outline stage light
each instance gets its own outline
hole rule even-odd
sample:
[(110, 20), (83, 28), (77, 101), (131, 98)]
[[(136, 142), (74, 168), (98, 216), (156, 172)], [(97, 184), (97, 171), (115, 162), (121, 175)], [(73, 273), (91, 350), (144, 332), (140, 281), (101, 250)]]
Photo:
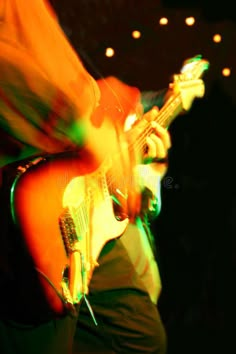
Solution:
[(190, 26), (194, 25), (195, 21), (195, 18), (192, 16), (188, 17), (185, 19), (185, 21), (186, 25)]
[(213, 37), (213, 41), (216, 43), (220, 43), (222, 39), (221, 35), (219, 34), (215, 34)]
[(106, 57), (113, 57), (115, 54), (115, 52), (113, 48), (110, 47), (106, 48), (106, 49), (105, 53)]
[(162, 25), (167, 25), (168, 23), (168, 19), (166, 17), (162, 17), (159, 21), (159, 24)]
[(141, 36), (141, 32), (137, 30), (134, 30), (132, 33), (132, 37), (135, 39), (139, 39)]
[(222, 75), (225, 77), (229, 77), (231, 75), (231, 71), (230, 68), (226, 67), (222, 69)]

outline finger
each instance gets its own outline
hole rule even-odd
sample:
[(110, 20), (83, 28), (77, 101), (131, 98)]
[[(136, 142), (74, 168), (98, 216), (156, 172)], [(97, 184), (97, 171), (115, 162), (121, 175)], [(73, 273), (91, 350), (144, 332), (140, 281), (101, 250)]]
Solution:
[(136, 120), (136, 124), (134, 123), (135, 128), (136, 126), (136, 132), (139, 133), (143, 131), (143, 129), (146, 129), (148, 124), (149, 127), (149, 122), (150, 122), (156, 119), (158, 115), (159, 109), (157, 107), (153, 107), (152, 109), (144, 114), (141, 120), (137, 121)]
[(170, 149), (171, 147), (171, 138), (169, 132), (163, 127), (155, 122), (151, 122), (151, 125), (154, 130), (156, 135), (163, 141), (163, 145), (164, 145), (166, 150)]
[(159, 108), (155, 106), (156, 107), (153, 107), (150, 111), (146, 112), (143, 116), (144, 119), (145, 117), (145, 120), (149, 121), (153, 121), (157, 116), (159, 112)]
[(147, 156), (149, 158), (158, 158), (163, 159), (161, 158), (166, 158), (167, 152), (162, 140), (157, 136), (155, 134), (151, 134), (147, 139), (147, 147), (148, 145)]
[(156, 156), (156, 145), (154, 141), (149, 137), (147, 137), (146, 141), (147, 145), (147, 149), (146, 151), (145, 158), (146, 158), (150, 159), (148, 158), (154, 159)]

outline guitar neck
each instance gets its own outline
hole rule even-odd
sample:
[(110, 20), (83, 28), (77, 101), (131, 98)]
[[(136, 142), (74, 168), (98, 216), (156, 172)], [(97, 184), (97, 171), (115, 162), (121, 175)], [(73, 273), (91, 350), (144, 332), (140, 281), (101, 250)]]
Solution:
[[(155, 121), (163, 127), (168, 128), (173, 121), (179, 114), (183, 109), (182, 106), (182, 102), (180, 92), (176, 94), (171, 96), (169, 99), (159, 111), (155, 119), (153, 120)], [(147, 136), (146, 137), (150, 134), (151, 128), (146, 132)]]
[[(159, 111), (154, 120), (156, 122), (165, 128), (168, 128), (170, 125), (183, 109), (182, 104), (181, 96), (179, 92), (170, 97), (164, 105)], [(134, 150), (142, 152), (146, 146), (146, 139), (152, 132), (152, 128), (150, 124), (150, 122), (147, 122), (146, 128), (143, 129), (138, 137), (139, 138), (131, 136), (133, 135), (132, 129), (127, 132), (128, 137), (130, 142), (130, 151)]]
[[(202, 77), (203, 72), (208, 69), (209, 65), (209, 61), (202, 59), (199, 55), (185, 61), (183, 66), (179, 75), (174, 75), (174, 84), (178, 90), (173, 90), (173, 94), (171, 96), (160, 110), (154, 120), (164, 128), (168, 128), (175, 118), (184, 110), (188, 111), (191, 106), (192, 102), (195, 97), (203, 97), (204, 93), (204, 85), (202, 80), (198, 80)], [(127, 132), (130, 143), (130, 149), (137, 149), (142, 152), (146, 145), (146, 139), (150, 134), (152, 132), (152, 128), (149, 122), (147, 122), (146, 126), (141, 132), (139, 137), (132, 137), (132, 129)]]

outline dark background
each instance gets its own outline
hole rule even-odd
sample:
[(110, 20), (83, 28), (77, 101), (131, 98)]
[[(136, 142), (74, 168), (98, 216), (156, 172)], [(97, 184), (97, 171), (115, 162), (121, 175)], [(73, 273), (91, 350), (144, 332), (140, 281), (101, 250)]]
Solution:
[[(204, 75), (206, 90), (204, 98), (195, 100), (189, 113), (176, 119), (170, 127), (172, 142), (169, 170), (163, 181), (162, 195), (163, 201), (162, 213), (152, 226), (157, 239), (163, 288), (159, 306), (169, 339), (169, 354), (222, 353), (235, 353), (235, 296), (233, 292), (235, 279), (236, 183), (234, 167), (235, 147), (236, 91), (235, 87), (236, 55), (236, 35), (235, 12), (230, 1), (217, 2), (213, 1), (103, 0), (52, 0), (52, 4), (56, 9), (62, 26), (72, 44), (80, 55), (89, 71), (97, 78), (108, 75), (115, 75), (132, 85), (138, 86), (142, 90), (165, 88), (171, 80), (174, 73), (179, 73), (183, 60), (199, 53), (210, 62), (210, 68)], [(105, 58), (104, 51), (109, 45), (116, 50), (116, 56), (112, 58)], [(184, 23), (184, 18), (191, 15), (195, 16), (196, 24), (192, 27), (187, 27)], [(131, 31), (135, 29), (141, 30), (142, 36), (138, 41), (131, 38)], [(158, 21), (161, 16), (166, 16), (169, 20), (168, 26), (160, 27)], [(218, 44), (213, 43), (212, 38), (215, 33), (222, 34), (222, 42)], [(231, 77), (222, 77), (221, 70), (226, 66), (231, 69)]]

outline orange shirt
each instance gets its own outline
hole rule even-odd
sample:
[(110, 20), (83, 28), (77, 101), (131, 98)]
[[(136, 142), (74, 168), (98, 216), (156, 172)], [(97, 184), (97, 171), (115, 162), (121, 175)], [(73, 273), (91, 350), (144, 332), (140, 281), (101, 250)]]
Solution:
[(23, 0), (1, 0), (0, 7), (0, 140), (0, 153), (1, 165), (9, 161), (31, 154), (36, 151), (54, 152), (61, 151), (79, 145), (83, 142), (84, 126), (97, 106), (100, 98), (100, 92), (95, 81), (86, 70), (61, 29), (53, 12), (46, 1), (42, 0), (27, 1)]
[(12, 161), (24, 158), (40, 152), (53, 153), (76, 148), (84, 144), (89, 135), (95, 145), (93, 150), (98, 151), (99, 144), (97, 140), (101, 142), (107, 139), (107, 146), (114, 141), (114, 136), (104, 138), (102, 131), (97, 129), (107, 118), (123, 123), (126, 115), (137, 104), (139, 97), (139, 91), (135, 88), (129, 86), (114, 78), (102, 79), (97, 83), (86, 70), (77, 54), (72, 47), (58, 23), (56, 15), (46, 0), (27, 1), (23, 0), (2, 0), (0, 4), (0, 167)]

